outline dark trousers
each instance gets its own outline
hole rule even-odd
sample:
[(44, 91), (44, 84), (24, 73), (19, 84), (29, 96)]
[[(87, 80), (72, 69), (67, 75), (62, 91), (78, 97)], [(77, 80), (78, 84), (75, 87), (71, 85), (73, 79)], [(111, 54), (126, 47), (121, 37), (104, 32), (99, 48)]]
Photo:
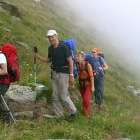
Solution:
[(95, 76), (94, 80), (95, 92), (94, 90), (95, 102), (96, 104), (101, 105), (103, 101), (104, 85), (104, 76)]
[[(6, 110), (5, 112), (5, 107), (4, 107), (2, 99), (0, 97), (0, 118), (3, 118), (5, 116)], [(0, 85), (0, 95), (3, 95), (4, 96), (7, 91), (9, 87), (9, 85), (1, 84)]]
[(9, 85), (4, 84), (0, 84), (0, 96), (2, 93), (3, 97), (7, 91), (9, 87)]

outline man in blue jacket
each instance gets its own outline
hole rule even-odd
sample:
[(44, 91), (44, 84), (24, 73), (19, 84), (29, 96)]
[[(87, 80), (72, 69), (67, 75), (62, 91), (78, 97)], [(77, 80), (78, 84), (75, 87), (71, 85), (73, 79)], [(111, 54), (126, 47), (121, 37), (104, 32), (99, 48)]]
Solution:
[(95, 74), (94, 79), (95, 89), (94, 94), (95, 98), (95, 102), (97, 106), (97, 110), (99, 111), (101, 110), (101, 106), (103, 101), (104, 87), (104, 71), (108, 69), (108, 66), (103, 58), (104, 57), (99, 56), (97, 50), (97, 48), (94, 48), (92, 51), (92, 57), (88, 60), (90, 64), (91, 64)]

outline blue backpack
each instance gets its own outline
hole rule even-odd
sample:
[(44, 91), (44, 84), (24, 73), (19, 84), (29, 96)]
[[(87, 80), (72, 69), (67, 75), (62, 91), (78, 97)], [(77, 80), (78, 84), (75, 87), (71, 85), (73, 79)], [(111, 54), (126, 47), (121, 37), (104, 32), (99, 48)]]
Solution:
[(67, 39), (63, 41), (66, 46), (70, 49), (73, 60), (74, 59), (77, 53), (77, 47), (76, 49), (77, 45), (76, 40), (72, 38), (73, 39)]
[(85, 54), (85, 60), (89, 62), (91, 64), (93, 60), (93, 56), (92, 53), (88, 52), (86, 53)]
[(75, 39), (71, 38), (69, 39), (63, 40), (65, 46), (66, 46), (70, 49), (72, 57), (74, 64), (74, 68), (73, 73), (74, 71), (74, 77), (76, 78), (78, 75), (78, 71), (76, 61), (77, 47), (77, 43)]

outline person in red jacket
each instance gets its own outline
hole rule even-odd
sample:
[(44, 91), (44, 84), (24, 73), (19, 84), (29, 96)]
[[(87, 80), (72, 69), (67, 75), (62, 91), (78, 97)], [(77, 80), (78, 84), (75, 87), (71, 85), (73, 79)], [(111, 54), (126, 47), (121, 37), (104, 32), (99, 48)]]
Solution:
[[(16, 50), (14, 46), (10, 43), (6, 43), (4, 44), (0, 47), (0, 119), (5, 122), (10, 123), (15, 122), (15, 120), (10, 109), (7, 104), (4, 98), (4, 96), (9, 88), (10, 84), (10, 83), (15, 81), (15, 79), (17, 80), (19, 79), (16, 79), (17, 75), (16, 66), (17, 66), (17, 59), (14, 58), (17, 58), (16, 54)], [(15, 67), (11, 67), (11, 65), (13, 66)]]
[(90, 103), (92, 96), (92, 94), (94, 90), (94, 83), (93, 70), (91, 65), (86, 61), (85, 62), (84, 54), (83, 56), (80, 52), (78, 55), (79, 71), (79, 77), (80, 91), (82, 98), (82, 104), (83, 112), (85, 115), (85, 116), (89, 118), (91, 115), (91, 101)]
[(4, 79), (4, 76), (8, 74), (7, 67), (7, 61), (5, 56), (0, 50), (0, 118), (3, 119), (4, 114), (3, 113), (4, 109), (3, 111), (3, 106), (2, 102), (1, 95), (4, 96), (4, 95), (8, 89), (9, 87), (10, 82), (9, 81), (8, 79)]
[(7, 90), (9, 87), (10, 81), (7, 79), (5, 79), (2, 77), (8, 74), (7, 67), (7, 61), (5, 56), (0, 49), (0, 94), (4, 95), (4, 94)]

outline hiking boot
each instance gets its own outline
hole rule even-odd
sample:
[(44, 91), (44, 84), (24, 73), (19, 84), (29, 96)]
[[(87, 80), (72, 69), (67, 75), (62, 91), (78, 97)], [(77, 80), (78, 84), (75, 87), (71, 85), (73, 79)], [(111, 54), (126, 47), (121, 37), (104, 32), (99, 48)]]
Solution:
[(63, 115), (58, 114), (60, 115), (57, 114), (57, 116), (54, 112), (50, 112), (42, 115), (44, 116), (42, 117), (53, 119), (59, 119), (64, 117), (64, 115)]
[(71, 121), (75, 120), (77, 116), (77, 112), (75, 113), (71, 113), (66, 119), (67, 121)]
[(99, 113), (97, 112), (101, 112), (102, 108), (101, 105), (96, 104), (95, 111), (95, 112)]

